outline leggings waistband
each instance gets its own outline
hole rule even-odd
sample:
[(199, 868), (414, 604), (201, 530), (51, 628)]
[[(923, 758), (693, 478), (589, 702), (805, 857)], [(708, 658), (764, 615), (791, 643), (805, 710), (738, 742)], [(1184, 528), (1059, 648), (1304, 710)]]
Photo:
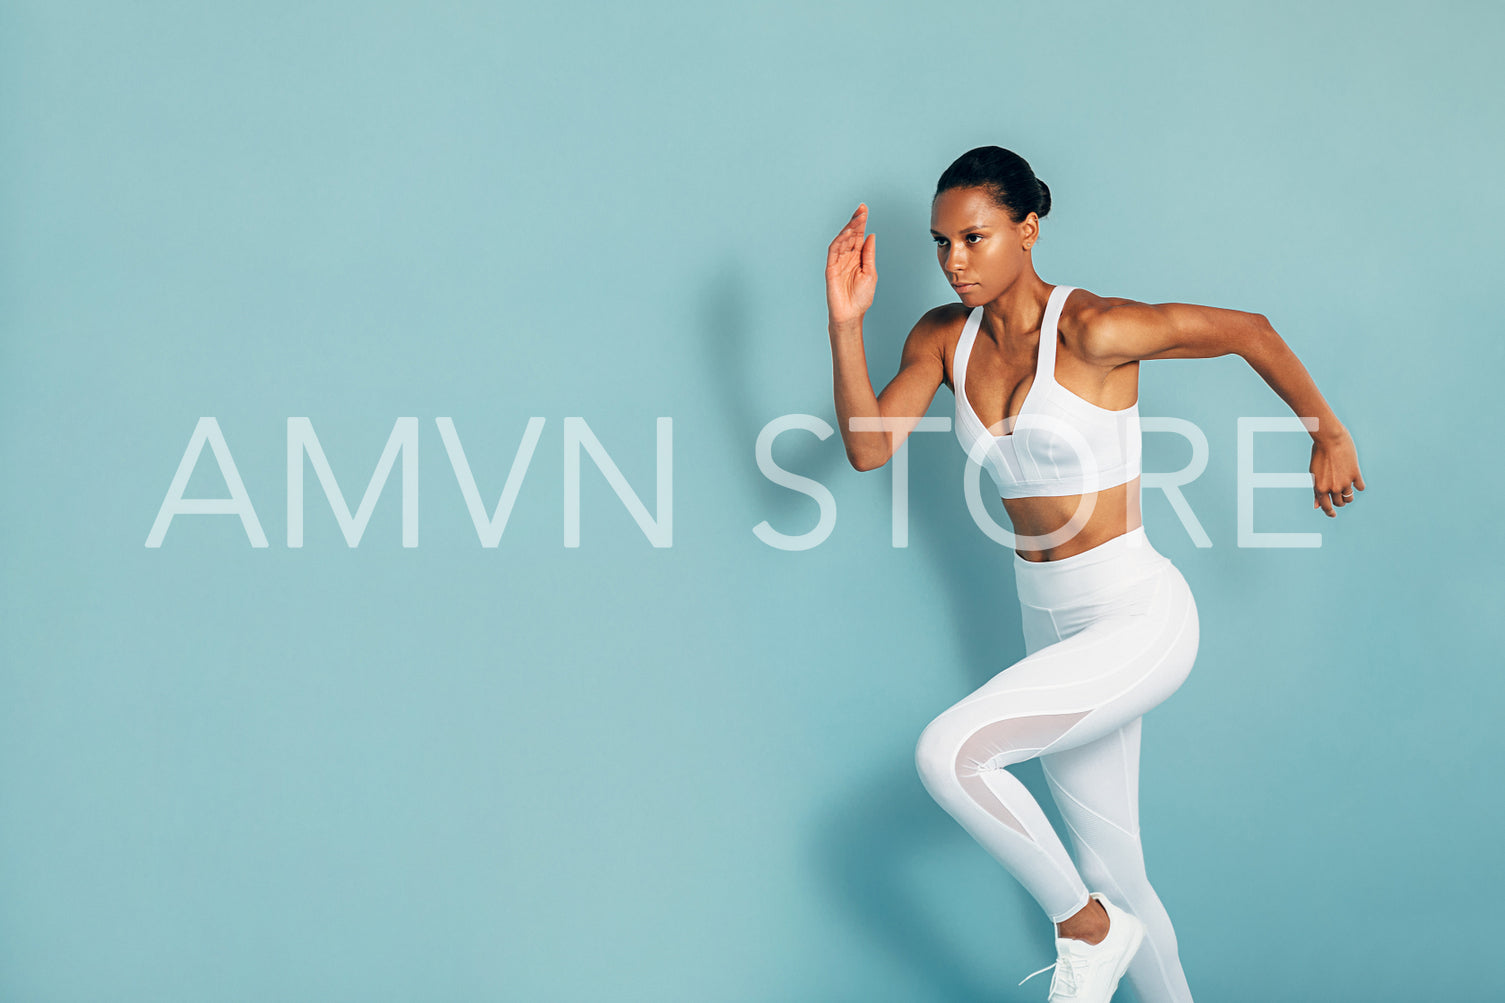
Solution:
[(1063, 607), (1090, 597), (1124, 588), (1170, 565), (1171, 561), (1154, 549), (1141, 525), (1087, 550), (1058, 560), (1034, 562), (1015, 554), (1015, 577), (1020, 600), (1031, 605), (1049, 608)]

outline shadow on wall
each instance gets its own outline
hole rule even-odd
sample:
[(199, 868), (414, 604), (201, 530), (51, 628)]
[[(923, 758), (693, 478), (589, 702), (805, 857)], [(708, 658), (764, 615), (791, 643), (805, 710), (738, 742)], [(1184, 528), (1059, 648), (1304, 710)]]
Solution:
[[(997, 863), (1001, 907), (1018, 910), (1020, 928), (1038, 930), (1031, 940), (987, 950), (992, 934), (984, 929), (962, 943), (924, 918), (945, 913), (958, 896), (939, 886), (918, 887), (906, 881), (916, 861), (939, 853), (987, 853), (931, 799), (920, 783), (912, 752), (923, 727), (950, 703), (917, 710), (913, 732), (891, 736), (896, 757), (874, 765), (866, 783), (854, 783), (849, 799), (826, 807), (811, 843), (817, 871), (826, 876), (831, 896), (884, 952), (908, 962), (933, 999), (959, 1002), (998, 997), (1008, 975), (1010, 955), (1019, 958), (1023, 975), (1036, 957), (1054, 958), (1054, 929), (1037, 904)], [(968, 515), (961, 493), (960, 446), (953, 457), (935, 448), (910, 450), (910, 545), (937, 564), (933, 580), (944, 583), (952, 633), (963, 656), (952, 672), (958, 700), (1025, 655), (1011, 568), (1014, 551), (987, 538)], [(718, 390), (724, 449), (731, 455), (746, 454), (771, 415), (758, 402), (767, 395), (748, 383), (752, 354), (760, 350), (753, 307), (758, 291), (749, 287), (741, 263), (731, 260), (703, 292), (699, 324), (706, 337), (707, 377)], [(920, 316), (943, 301), (932, 300), (934, 283), (913, 270), (884, 269), (881, 260), (879, 293), (865, 323), (865, 348), (876, 392), (896, 373), (903, 341)], [(812, 435), (793, 435), (779, 446), (780, 466), (831, 485), (848, 462), (836, 434), (821, 442)], [(767, 481), (752, 463), (744, 463), (741, 489), (776, 527), (809, 524), (812, 500)], [(1064, 831), (1036, 760), (1010, 768), (1036, 798), (1057, 830)], [(810, 337), (825, 347), (824, 299), (810, 303)], [(838, 424), (830, 394), (797, 408)], [(872, 472), (868, 489), (889, 497), (892, 473), (888, 466)], [(954, 397), (942, 384), (930, 411), (951, 415)], [(913, 192), (889, 192), (874, 201), (898, 206), (913, 199)], [(824, 266), (825, 245), (810, 248), (810, 266), (818, 275)], [(847, 217), (833, 210), (829, 240)], [(997, 499), (989, 508), (1001, 524), (1007, 525)]]

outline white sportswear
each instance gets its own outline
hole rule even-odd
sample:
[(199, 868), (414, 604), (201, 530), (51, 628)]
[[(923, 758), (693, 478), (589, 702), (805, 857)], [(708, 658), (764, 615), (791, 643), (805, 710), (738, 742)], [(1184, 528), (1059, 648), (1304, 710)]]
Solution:
[[(1190, 673), (1199, 643), (1198, 611), (1187, 582), (1170, 561), (1151, 547), (1141, 526), (1083, 552), (1055, 561), (1029, 562), (1016, 553), (1014, 563), (1027, 655), (931, 721), (919, 738), (916, 755), (920, 778), (935, 800), (1020, 881), (1053, 922), (1062, 922), (1088, 904), (1090, 888), (1104, 893), (1145, 925), (1145, 939), (1125, 974), (1143, 1003), (1192, 1003), (1170, 918), (1146, 876), (1137, 809), (1141, 716), (1171, 695)], [(1032, 795), (1006, 767), (1036, 756), (1071, 838), (1075, 863)]]

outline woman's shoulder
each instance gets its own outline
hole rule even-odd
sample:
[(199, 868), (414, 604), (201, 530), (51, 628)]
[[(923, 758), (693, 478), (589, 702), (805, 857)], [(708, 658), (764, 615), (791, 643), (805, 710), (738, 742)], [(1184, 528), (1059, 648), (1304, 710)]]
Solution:
[(921, 342), (925, 351), (940, 355), (943, 370), (942, 383), (950, 388), (953, 359), (965, 323), (972, 309), (959, 302), (950, 302), (932, 308), (922, 315), (911, 333), (911, 338)]
[(914, 325), (907, 339), (907, 349), (914, 348), (938, 352), (948, 359), (953, 352), (971, 309), (960, 303), (941, 304), (925, 312)]
[(928, 324), (934, 327), (941, 327), (958, 326), (965, 321), (972, 309), (959, 302), (954, 301), (945, 303), (930, 309), (920, 318), (919, 324)]
[(1081, 287), (1073, 287), (1063, 305), (1057, 324), (1058, 333), (1067, 346), (1078, 354), (1082, 354), (1082, 346), (1095, 331), (1100, 331), (1105, 317), (1113, 308), (1138, 302), (1124, 297), (1103, 296)]
[(916, 333), (941, 345), (945, 345), (948, 354), (954, 348), (967, 319), (973, 310), (959, 302), (950, 302), (935, 307), (924, 313), (914, 327)]

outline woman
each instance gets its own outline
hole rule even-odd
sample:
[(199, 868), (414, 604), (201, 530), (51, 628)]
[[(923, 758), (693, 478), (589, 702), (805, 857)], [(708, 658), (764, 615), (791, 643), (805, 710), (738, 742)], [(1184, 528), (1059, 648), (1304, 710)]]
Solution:
[[(1055, 924), (1057, 953), (1049, 1000), (1108, 1001), (1125, 973), (1144, 1003), (1191, 1001), (1170, 919), (1146, 876), (1138, 829), (1137, 784), (1141, 716), (1175, 692), (1191, 669), (1199, 639), (1196, 606), (1183, 575), (1146, 540), (1140, 517), (1140, 433), (1137, 390), (1139, 361), (1241, 355), (1311, 428), (1314, 505), (1332, 516), (1364, 488), (1352, 440), (1291, 350), (1261, 314), (1176, 303), (1152, 305), (1043, 282), (1029, 256), (1050, 206), (1050, 192), (1017, 153), (987, 146), (963, 154), (939, 179), (930, 221), (941, 267), (961, 300), (926, 312), (906, 339), (897, 376), (875, 397), (862, 344), (862, 319), (875, 293), (875, 236), (865, 235), (866, 205), (861, 205), (829, 247), (826, 279), (836, 407), (848, 459), (859, 471), (885, 465), (946, 382), (956, 398), (956, 433), (970, 457), (990, 473), (1017, 534), (1014, 564), (1027, 655), (936, 718), (919, 738), (916, 764), (928, 792), (1021, 882)], [(1029, 792), (1006, 767), (1036, 756), (1069, 833), (1076, 863)]]

